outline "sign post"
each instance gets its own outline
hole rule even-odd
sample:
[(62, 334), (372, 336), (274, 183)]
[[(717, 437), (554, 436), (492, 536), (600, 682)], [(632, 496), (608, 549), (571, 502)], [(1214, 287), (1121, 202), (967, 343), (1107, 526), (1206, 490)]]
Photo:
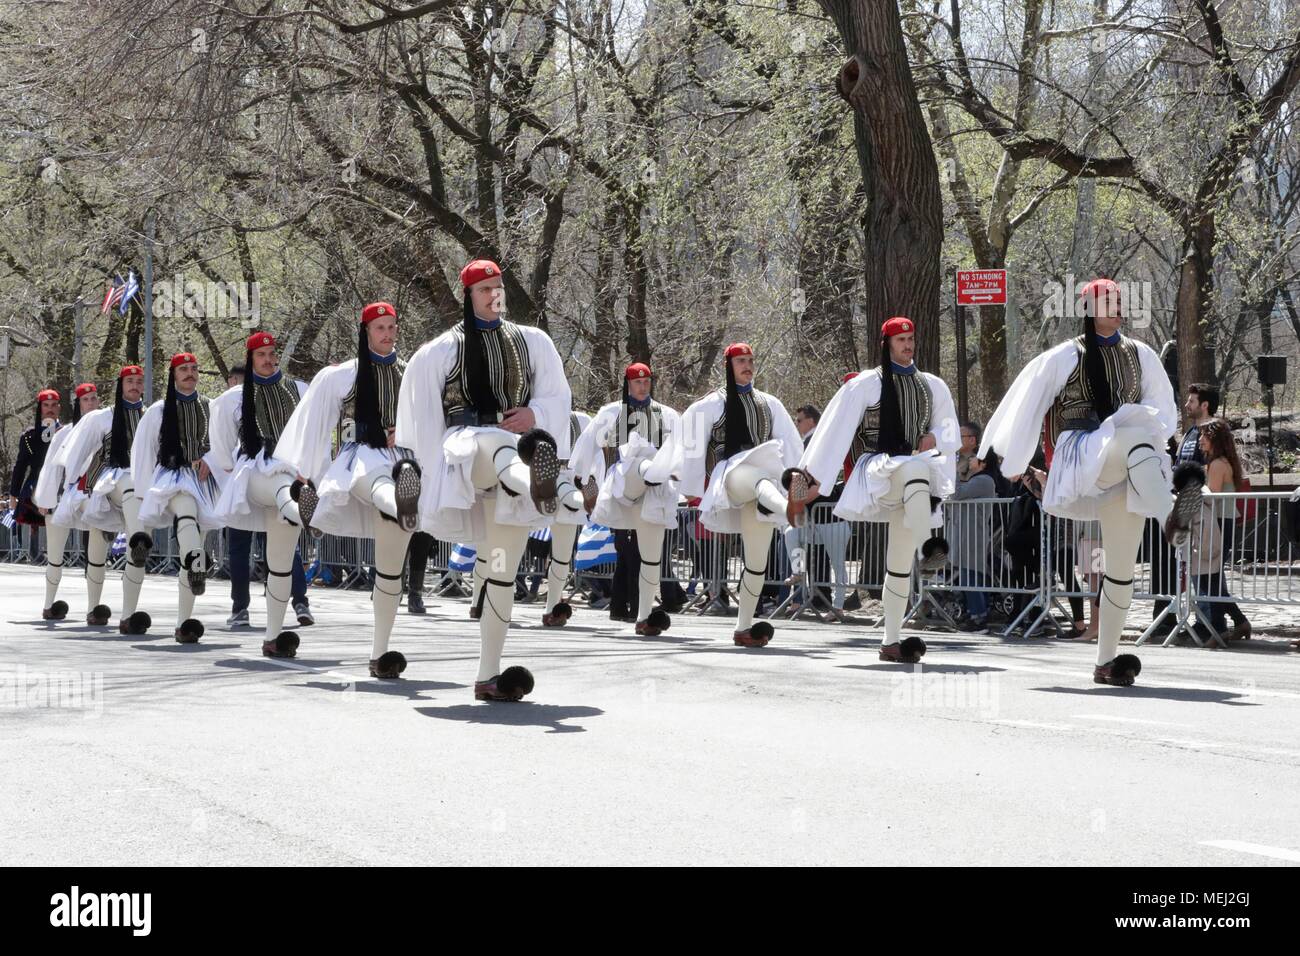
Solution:
[(968, 419), (968, 393), (964, 312), (964, 306), (997, 305), (1005, 306), (1007, 302), (1007, 270), (1003, 269), (985, 270), (954, 270), (954, 313), (957, 351), (958, 391), (958, 415), (963, 425)]

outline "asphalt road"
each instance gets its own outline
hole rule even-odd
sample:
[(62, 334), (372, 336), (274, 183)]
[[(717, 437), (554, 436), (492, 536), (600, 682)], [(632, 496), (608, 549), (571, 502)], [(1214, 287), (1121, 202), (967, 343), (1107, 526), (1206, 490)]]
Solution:
[[(183, 647), (171, 640), (175, 579), (149, 579), (142, 604), (157, 620), (152, 635), (132, 638), (84, 625), (85, 593), (78, 572), (64, 576), (70, 619), (52, 627), (40, 621), (41, 568), (0, 568), (0, 858), (11, 864), (936, 864), (1295, 864), (1300, 858), (1296, 803), (1300, 788), (1300, 657), (1279, 640), (1228, 651), (1143, 647), (1140, 685), (1126, 690), (1091, 684), (1094, 647), (1058, 641), (930, 634), (930, 651), (919, 669), (877, 662), (878, 630), (864, 626), (787, 623), (763, 651), (732, 647), (730, 620), (679, 616), (659, 639), (639, 639), (601, 613), (580, 609), (565, 630), (542, 629), (538, 604), (518, 607), (506, 659), (532, 668), (538, 687), (524, 704), (473, 702), (478, 640), (464, 602), (430, 601), (427, 617), (400, 614), (392, 645), (411, 660), (403, 682), (368, 679), (370, 603), (361, 592), (312, 591), (318, 626), (305, 628), (298, 660), (273, 662), (260, 657), (261, 631), (225, 631), (226, 585), (214, 581), (197, 608), (209, 628), (201, 644)], [(254, 586), (253, 622), (263, 620), (260, 587)], [(115, 574), (105, 588), (111, 604), (121, 599)]]

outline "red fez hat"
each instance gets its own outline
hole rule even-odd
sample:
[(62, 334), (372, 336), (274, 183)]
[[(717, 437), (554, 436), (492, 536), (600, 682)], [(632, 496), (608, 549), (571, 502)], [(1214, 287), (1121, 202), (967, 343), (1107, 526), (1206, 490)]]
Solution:
[(881, 334), (883, 338), (887, 338), (896, 334), (905, 333), (910, 333), (915, 331), (914, 324), (908, 317), (892, 317), (882, 325)]
[(83, 383), (76, 386), (74, 391), (75, 397), (78, 398), (83, 397), (84, 395), (97, 393), (97, 386), (92, 383)]
[(252, 351), (262, 347), (275, 346), (275, 341), (272, 335), (266, 332), (256, 332), (247, 339), (246, 344), (247, 351)]
[(491, 260), (477, 259), (470, 262), (461, 270), (460, 277), (464, 289), (468, 290), (473, 285), (483, 280), (497, 277), (501, 275), (502, 271), (499, 265)]
[(842, 381), (842, 383), (846, 383), (854, 379), (858, 376), (859, 372), (855, 371), (851, 371), (844, 374)]
[(377, 302), (366, 305), (363, 309), (361, 316), (361, 324), (367, 324), (376, 319), (381, 317), (390, 316), (397, 319), (397, 312), (394, 306), (386, 302)]
[(625, 371), (625, 380), (636, 380), (650, 378), (652, 373), (648, 365), (639, 362), (628, 365)]
[(119, 379), (134, 375), (144, 375), (143, 367), (136, 365), (123, 366), (119, 374)]
[(186, 352), (175, 354), (170, 361), (170, 367), (174, 369), (181, 365), (190, 364), (197, 364), (197, 360), (194, 354)]
[(48, 400), (59, 401), (60, 399), (60, 395), (56, 390), (50, 389), (44, 389), (38, 392), (37, 399), (38, 402), (43, 402)]
[(736, 356), (753, 356), (753, 349), (748, 343), (738, 342), (729, 345), (725, 352), (725, 358), (729, 359)]
[(1117, 306), (1121, 303), (1121, 290), (1119, 286), (1114, 280), (1107, 278), (1097, 278), (1086, 284), (1080, 291), (1079, 296), (1081, 300), (1091, 300), (1095, 303), (1098, 299), (1105, 298), (1109, 301), (1113, 301)]

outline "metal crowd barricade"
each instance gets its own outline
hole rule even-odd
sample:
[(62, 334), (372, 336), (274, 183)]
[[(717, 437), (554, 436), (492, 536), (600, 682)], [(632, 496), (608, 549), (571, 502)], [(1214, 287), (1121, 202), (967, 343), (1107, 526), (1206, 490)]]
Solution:
[(911, 620), (926, 604), (933, 606), (950, 625), (955, 625), (952, 605), (946, 605), (941, 597), (970, 604), (968, 595), (985, 595), (985, 619), (994, 608), (1006, 615), (1008, 622), (1004, 633), (1009, 634), (1033, 613), (1038, 612), (1030, 631), (1048, 615), (1048, 603), (1043, 592), (1042, 541), (1040, 536), (1040, 562), (1017, 561), (1007, 549), (1007, 538), (1015, 499), (991, 498), (983, 499), (948, 500), (942, 503), (943, 525), (942, 533), (949, 546), (949, 559), (945, 569), (933, 575), (921, 575), (916, 600), (908, 615)]
[[(1138, 639), (1139, 644), (1153, 640), (1161, 622), (1172, 621), (1165, 645), (1186, 635), (1199, 644), (1220, 643), (1218, 614), (1233, 604), (1300, 607), (1300, 505), (1285, 492), (1208, 494), (1189, 541), (1176, 552), (1168, 546), (1158, 523), (1149, 519), (1135, 567), (1134, 602), (1167, 602)], [(920, 576), (909, 618), (931, 608), (952, 625), (956, 601), (973, 592), (989, 595), (1006, 613), (1005, 636), (1022, 627), (1026, 637), (1045, 625), (1060, 631), (1053, 610), (1064, 611), (1061, 600), (1093, 601), (1102, 567), (1099, 526), (1047, 515), (1035, 502), (1037, 555), (1011, 554), (1007, 541), (1014, 499), (970, 499), (943, 502), (944, 532), (950, 547), (949, 566), (936, 574)], [(846, 594), (864, 591), (877, 598), (883, 583), (887, 524), (872, 522), (846, 522), (835, 517), (830, 502), (810, 507), (805, 525), (772, 536), (764, 585), (778, 599), (769, 616), (806, 613), (814, 604), (814, 593), (826, 588), (832, 595), (831, 610), (843, 607)], [(681, 508), (677, 527), (666, 534), (664, 576), (696, 589), (694, 609), (704, 614), (714, 599), (734, 597), (744, 565), (740, 535), (715, 533), (703, 528), (696, 508)], [(317, 540), (304, 533), (299, 542), (304, 563), (328, 569), (334, 587), (369, 587), (374, 541), (326, 535)], [(149, 572), (155, 574), (175, 573), (181, 565), (172, 528), (155, 529)], [(28, 532), (0, 528), (0, 559), (16, 562), (30, 561)], [(446, 575), (454, 542), (436, 541), (427, 570)], [(216, 569), (226, 566), (226, 535), (210, 531), (206, 540)], [(612, 564), (577, 572), (567, 587), (611, 576)], [(72, 564), (84, 560), (82, 533), (70, 535), (66, 552)], [(524, 556), (519, 574), (545, 573)], [(38, 565), (43, 560), (44, 530), (37, 533)], [(112, 565), (120, 570), (125, 557), (117, 556)]]

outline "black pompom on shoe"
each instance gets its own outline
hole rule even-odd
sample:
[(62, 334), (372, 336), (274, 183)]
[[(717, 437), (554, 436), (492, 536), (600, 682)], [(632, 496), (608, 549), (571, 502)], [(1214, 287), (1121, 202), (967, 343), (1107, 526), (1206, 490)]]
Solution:
[(49, 609), (49, 619), (61, 621), (66, 618), (69, 608), (68, 604), (64, 601), (60, 600), (56, 600)]
[(404, 655), (396, 651), (387, 651), (380, 658), (371, 660), (369, 666), (370, 676), (379, 679), (399, 679), (408, 665)]
[(298, 635), (291, 631), (284, 631), (275, 638), (263, 642), (262, 649), (263, 655), (270, 658), (292, 658), (296, 656), (296, 652), (301, 643)]
[(567, 601), (559, 601), (551, 612), (543, 614), (542, 621), (543, 625), (547, 627), (560, 627), (565, 626), (571, 617), (573, 612), (572, 606)]
[(132, 635), (136, 636), (146, 634), (152, 623), (150, 615), (143, 611), (136, 611), (119, 622), (119, 632), (123, 635)]
[(174, 635), (176, 642), (184, 644), (193, 644), (198, 643), (204, 631), (204, 625), (196, 619), (191, 618), (184, 621), (175, 631)]
[(90, 610), (87, 616), (87, 624), (94, 626), (104, 626), (108, 624), (112, 613), (110, 608), (107, 605), (99, 604)]
[(1121, 654), (1108, 664), (1095, 666), (1093, 678), (1095, 683), (1117, 686), (1132, 686), (1141, 670), (1141, 662), (1137, 656), (1130, 654)]
[(530, 671), (524, 667), (516, 665), (507, 668), (497, 679), (497, 687), (500, 693), (512, 700), (519, 700), (534, 690), (535, 680)]

